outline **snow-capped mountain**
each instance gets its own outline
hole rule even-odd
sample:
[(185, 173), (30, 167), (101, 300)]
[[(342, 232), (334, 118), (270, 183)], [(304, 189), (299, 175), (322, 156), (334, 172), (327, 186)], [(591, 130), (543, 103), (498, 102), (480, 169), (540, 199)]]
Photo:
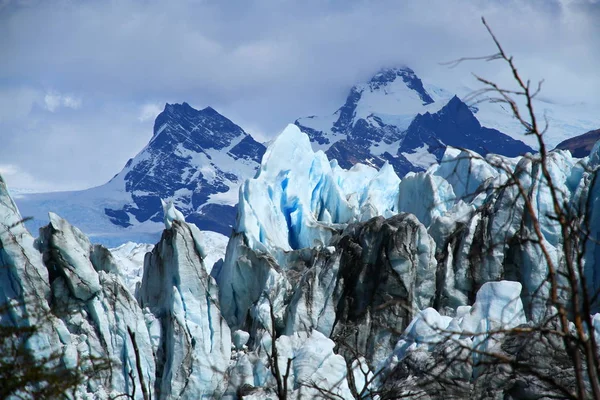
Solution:
[(266, 149), (242, 129), (210, 107), (198, 111), (185, 103), (165, 106), (164, 111), (156, 118), (153, 136), (148, 145), (134, 158), (128, 161), (124, 169), (107, 184), (114, 182), (124, 186), (125, 191), (131, 195), (132, 202), (124, 204), (122, 208), (106, 208), (105, 212), (115, 224), (126, 227), (131, 225), (134, 218), (138, 222), (152, 221), (162, 222), (161, 199), (171, 199), (190, 221), (204, 229), (218, 230), (227, 233), (235, 215), (233, 207), (237, 199), (237, 189), (241, 181), (254, 173)]
[(310, 137), (314, 148), (324, 150), (329, 157), (337, 159), (342, 167), (347, 168), (358, 162), (380, 167), (386, 162), (391, 164), (400, 177), (411, 171), (421, 171), (441, 160), (447, 145), (473, 150), (482, 155), (493, 153), (514, 157), (534, 150), (522, 142), (497, 130), (482, 127), (473, 113), (479, 110), (475, 107), (469, 107), (455, 95), (432, 86), (424, 85), (420, 78), (409, 67), (382, 69), (366, 83), (352, 87), (344, 105), (331, 116), (300, 118), (295, 124)]
[(18, 196), (19, 207), (24, 215), (33, 216), (35, 220), (30, 223), (30, 227), (46, 225), (48, 211), (57, 212), (79, 226), (95, 240), (112, 245), (118, 245), (128, 240), (139, 241), (155, 241), (162, 226), (163, 217), (161, 199), (173, 201), (176, 207), (184, 213), (187, 219), (203, 229), (218, 232), (229, 235), (234, 220), (239, 186), (243, 180), (253, 176), (265, 151), (265, 147), (256, 141), (240, 127), (210, 107), (199, 111), (185, 104), (166, 104), (164, 111), (156, 118), (153, 135), (147, 146), (125, 164), (125, 168), (106, 184), (85, 191), (38, 194), (29, 194)]

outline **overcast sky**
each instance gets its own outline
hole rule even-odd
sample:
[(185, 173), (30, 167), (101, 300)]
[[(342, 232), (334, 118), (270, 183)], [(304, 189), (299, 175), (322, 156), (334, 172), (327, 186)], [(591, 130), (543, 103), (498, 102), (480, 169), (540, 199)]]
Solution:
[(487, 55), (495, 50), (480, 21), (483, 15), (528, 77), (546, 80), (544, 97), (559, 102), (600, 102), (600, 0), (424, 0), (406, 1), (324, 0), (200, 1), (117, 0), (109, 1), (0, 0), (0, 172), (12, 187), (46, 191), (84, 188), (102, 184), (116, 174), (152, 137), (153, 120), (166, 104), (186, 101), (196, 108), (212, 106), (261, 140), (266, 140), (300, 116), (332, 113), (342, 105), (349, 88), (385, 66), (409, 65), (425, 80), (450, 88), (473, 84), (470, 71), (502, 81), (500, 65), (475, 61), (451, 70), (439, 63), (461, 57)]

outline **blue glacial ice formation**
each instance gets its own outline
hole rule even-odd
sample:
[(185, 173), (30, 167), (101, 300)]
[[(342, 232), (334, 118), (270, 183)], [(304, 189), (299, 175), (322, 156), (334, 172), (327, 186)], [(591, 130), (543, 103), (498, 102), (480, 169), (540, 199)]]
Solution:
[(46, 366), (59, 370), (68, 369), (91, 370), (95, 358), (111, 361), (108, 368), (93, 375), (76, 388), (75, 397), (84, 399), (91, 398), (106, 399), (124, 393), (132, 393), (132, 386), (138, 387), (135, 399), (143, 399), (141, 387), (152, 388), (154, 384), (155, 362), (143, 313), (137, 302), (122, 282), (109, 251), (101, 246), (91, 244), (81, 232), (56, 215), (50, 214), (50, 224), (42, 230), (36, 241), (19, 222), (21, 218), (3, 183), (0, 179), (0, 214), (2, 222), (0, 233), (2, 269), (0, 305), (15, 304), (0, 317), (2, 325), (36, 326), (35, 334), (27, 339), (26, 347), (36, 359), (51, 357), (53, 361)]
[[(272, 351), (277, 351), (281, 382), (289, 363), (288, 398), (317, 397), (315, 385), (345, 399), (357, 391), (399, 390), (399, 394), (437, 393), (439, 386), (412, 372), (429, 368), (458, 383), (461, 398), (483, 394), (499, 382), (510, 382), (510, 372), (485, 366), (481, 351), (500, 351), (552, 365), (552, 355), (517, 335), (501, 333), (490, 338), (489, 331), (531, 326), (544, 318), (548, 309), (547, 260), (530, 238), (535, 228), (527, 208), (534, 210), (549, 260), (561, 270), (565, 259), (562, 232), (553, 215), (555, 207), (537, 156), (510, 158), (490, 154), (482, 157), (471, 151), (447, 147), (440, 164), (399, 178), (389, 163), (379, 168), (358, 164), (346, 171), (320, 151), (313, 151), (308, 137), (291, 124), (269, 145), (256, 176), (240, 186), (237, 219), (223, 260), (208, 266), (209, 250), (199, 228), (185, 220), (172, 204), (165, 207), (165, 231), (143, 261), (143, 277), (134, 285), (124, 281), (123, 262), (102, 246), (94, 245), (76, 228), (54, 213), (36, 241), (19, 222), (21, 216), (0, 180), (0, 258), (3, 264), (0, 297), (4, 301), (34, 296), (36, 310), (25, 304), (2, 316), (1, 323), (39, 324), (42, 328), (29, 345), (35, 353), (60, 352), (62, 365), (71, 368), (87, 356), (111, 357), (111, 369), (78, 388), (77, 398), (108, 398), (135, 391), (135, 398), (143, 398), (142, 388), (158, 399), (192, 399), (210, 397), (255, 399), (276, 396), (277, 382)], [(578, 214), (587, 224), (591, 238), (600, 238), (600, 185), (596, 180), (600, 146), (596, 146), (590, 157), (579, 161), (563, 150), (549, 153), (547, 164), (559, 204)], [(584, 271), (589, 291), (600, 289), (599, 246), (592, 241), (584, 251)], [(457, 354), (471, 361), (444, 369), (444, 359)], [(596, 334), (600, 336), (600, 314), (594, 316)], [(537, 395), (520, 387), (517, 397)], [(50, 317), (40, 321), (34, 311), (41, 310)], [(510, 183), (519, 176), (521, 187)], [(509, 385), (502, 394), (517, 389)], [(68, 311), (59, 315), (55, 306)]]
[[(381, 240), (395, 230), (404, 231), (409, 218), (393, 219), (409, 213), (413, 215), (416, 235), (403, 234), (389, 240), (397, 246), (413, 247), (418, 254), (423, 254), (423, 261), (409, 260), (410, 268), (396, 271), (405, 289), (420, 287), (409, 299), (413, 311), (408, 313), (400, 324), (405, 327), (417, 311), (433, 306), (445, 315), (454, 315), (459, 307), (473, 304), (482, 286), (489, 282), (504, 280), (518, 281), (522, 286), (521, 297), (528, 320), (541, 320), (547, 310), (545, 304), (549, 291), (546, 281), (548, 266), (538, 247), (528, 239), (533, 231), (521, 193), (525, 192), (539, 221), (545, 245), (554, 264), (560, 266), (564, 261), (561, 232), (554, 217), (552, 198), (542, 173), (538, 156), (511, 158), (489, 154), (483, 157), (469, 150), (447, 148), (441, 162), (424, 172), (410, 173), (400, 180), (387, 165), (379, 171), (359, 164), (348, 170), (341, 169), (336, 162), (328, 162), (322, 151), (312, 151), (307, 137), (290, 125), (269, 147), (256, 177), (246, 182), (241, 188), (237, 222), (225, 262), (215, 274), (220, 286), (224, 316), (232, 326), (249, 328), (248, 321), (260, 314), (256, 308), (265, 292), (273, 295), (272, 305), (280, 328), (289, 333), (311, 327), (331, 336), (340, 326), (341, 298), (347, 298), (355, 283), (361, 288), (357, 302), (366, 301), (370, 310), (371, 292), (379, 286), (365, 287), (370, 265), (391, 266), (390, 271), (397, 269), (393, 254)], [(597, 201), (583, 189), (596, 173), (566, 152), (556, 151), (548, 154), (548, 167), (561, 204), (579, 205), (582, 198)], [(594, 281), (595, 247), (589, 247), (587, 258), (591, 289), (600, 287)], [(349, 267), (356, 258), (360, 262), (350, 269), (366, 271), (355, 282), (345, 276)], [(375, 216), (387, 218), (389, 222), (366, 222)], [(510, 184), (516, 176), (520, 178), (521, 188)], [(379, 249), (383, 250), (384, 257), (373, 256)], [(405, 271), (417, 271), (411, 279)], [(354, 247), (343, 247), (351, 242)]]
[(151, 324), (150, 330), (157, 332), (156, 349), (156, 356), (163, 361), (157, 369), (157, 390), (163, 399), (191, 399), (223, 392), (226, 385), (224, 378), (229, 362), (231, 351), (231, 335), (230, 330), (221, 315), (218, 302), (218, 288), (213, 278), (209, 275), (204, 262), (205, 252), (200, 243), (200, 232), (197, 226), (173, 219), (171, 228), (164, 231), (161, 240), (146, 257), (144, 264), (144, 274), (138, 296), (139, 305), (145, 309)]

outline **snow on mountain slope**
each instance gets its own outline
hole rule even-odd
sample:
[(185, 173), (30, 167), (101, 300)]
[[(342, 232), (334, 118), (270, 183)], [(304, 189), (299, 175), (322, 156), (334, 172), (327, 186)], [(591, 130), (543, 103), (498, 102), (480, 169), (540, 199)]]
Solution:
[[(228, 204), (218, 197), (215, 201), (213, 196), (237, 190), (240, 180), (253, 174), (264, 153), (264, 146), (255, 141), (239, 127), (209, 107), (199, 111), (184, 103), (180, 105), (167, 105), (155, 122), (154, 135), (148, 145), (134, 158), (128, 162), (123, 170), (110, 183), (114, 181), (131, 196), (132, 201), (119, 208), (106, 208), (105, 213), (111, 218), (111, 222), (127, 227), (137, 222), (153, 221), (158, 222), (163, 219), (159, 199), (170, 199), (185, 214), (188, 220), (203, 228), (220, 226), (223, 233), (227, 233), (227, 215), (232, 215), (232, 204)], [(216, 213), (220, 213), (220, 219), (214, 218)]]
[(421, 169), (415, 167), (401, 155), (396, 154), (404, 132), (418, 113), (438, 111), (443, 105), (443, 101), (435, 101), (423, 86), (422, 82), (410, 68), (402, 68), (384, 69), (374, 76), (369, 82), (352, 87), (344, 105), (331, 116), (313, 116), (299, 119), (294, 123), (310, 137), (313, 147), (325, 151), (330, 158), (335, 158), (343, 168), (350, 168), (357, 161), (380, 168), (387, 160), (400, 175)]
[(178, 209), (186, 215), (187, 221), (194, 222), (202, 229), (215, 231), (228, 235), (235, 218), (235, 206), (239, 184), (245, 179), (254, 175), (265, 149), (241, 128), (211, 108), (196, 110), (187, 104), (168, 104), (155, 121), (154, 134), (147, 146), (125, 165), (124, 169), (105, 185), (82, 191), (35, 194), (23, 194), (18, 197), (19, 205), (24, 215), (35, 218), (27, 224), (32, 230), (46, 224), (48, 211), (60, 213), (82, 229), (94, 240), (114, 247), (127, 241), (156, 242), (162, 230), (162, 209), (160, 200), (172, 200)]
[[(600, 126), (600, 117), (597, 112), (599, 105), (582, 103), (574, 104), (566, 104), (538, 98), (533, 103), (538, 121), (545, 125), (545, 117), (548, 121), (548, 129), (544, 135), (544, 139), (548, 148), (553, 148), (563, 141), (596, 129)], [(535, 138), (523, 135), (524, 130), (520, 123), (514, 118), (510, 109), (504, 105), (482, 101), (482, 99), (473, 99), (467, 102), (473, 110), (475, 115), (482, 125), (491, 128), (496, 129), (516, 139), (521, 140), (533, 148), (538, 148)], [(462, 98), (470, 98), (473, 90), (465, 86), (456, 88), (457, 95)]]
[(516, 156), (533, 150), (521, 142), (516, 131), (512, 137), (495, 130), (483, 127), (473, 114), (478, 108), (468, 106), (452, 93), (430, 84), (425, 84), (409, 67), (382, 69), (369, 82), (352, 87), (344, 105), (331, 116), (300, 118), (295, 124), (312, 139), (313, 148), (325, 151), (329, 158), (335, 158), (343, 168), (351, 168), (357, 161), (380, 168), (387, 160), (401, 177), (412, 171), (422, 171), (431, 165), (440, 161), (446, 146), (464, 147), (484, 155), (491, 152), (509, 156)]

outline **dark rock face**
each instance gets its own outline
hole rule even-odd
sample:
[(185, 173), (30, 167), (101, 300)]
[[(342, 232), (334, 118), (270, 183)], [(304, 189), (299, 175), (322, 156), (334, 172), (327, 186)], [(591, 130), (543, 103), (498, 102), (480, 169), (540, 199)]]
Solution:
[(403, 141), (397, 153), (407, 152), (412, 153), (418, 148), (427, 145), (430, 151), (440, 162), (447, 145), (472, 150), (483, 156), (492, 153), (513, 157), (534, 151), (530, 147), (494, 129), (482, 127), (467, 105), (455, 96), (439, 112), (432, 114), (417, 115), (407, 130)]
[[(299, 119), (293, 123), (297, 126), (305, 133), (309, 136), (311, 142), (315, 142), (321, 145), (329, 144), (330, 140), (327, 137), (324, 132), (316, 129), (311, 128), (302, 124)], [(309, 117), (306, 119), (311, 119), (315, 117), (313, 116)]]
[(202, 230), (206, 230), (220, 233), (226, 236), (230, 236), (232, 232), (232, 224), (236, 217), (237, 210), (235, 206), (220, 204), (206, 204), (197, 212), (186, 215), (186, 221), (193, 223)]
[(349, 140), (341, 140), (331, 146), (326, 153), (329, 159), (335, 159), (342, 168), (349, 169), (356, 163), (365, 163), (380, 169), (386, 161), (392, 165), (395, 171), (399, 176), (403, 176), (410, 172), (416, 172), (423, 171), (422, 168), (414, 166), (401, 154), (395, 156), (387, 152), (379, 156), (375, 156), (370, 153), (368, 147)]
[[(124, 179), (125, 189), (131, 195), (133, 202), (125, 205), (120, 209), (105, 208), (105, 213), (113, 223), (125, 227), (132, 225), (132, 217), (141, 222), (149, 220), (157, 222), (162, 221), (162, 211), (160, 199), (174, 198), (178, 208), (186, 215), (193, 214), (193, 220), (201, 226), (211, 228), (220, 232), (227, 232), (234, 221), (234, 216), (228, 206), (220, 207), (213, 205), (211, 210), (202, 210), (212, 194), (224, 193), (237, 186), (240, 180), (248, 176), (237, 176), (231, 169), (231, 165), (238, 164), (245, 166), (247, 170), (254, 171), (258, 166), (266, 148), (256, 141), (241, 128), (210, 107), (199, 111), (186, 104), (165, 105), (165, 110), (156, 118), (153, 138), (143, 151), (127, 163), (125, 169), (112, 180)], [(217, 222), (213, 213), (217, 207), (221, 212)]]
[(600, 129), (597, 129), (564, 141), (560, 143), (556, 146), (556, 149), (569, 150), (573, 156), (577, 158), (581, 158), (585, 157), (589, 155), (593, 147), (600, 138)]
[(227, 153), (231, 156), (236, 160), (241, 159), (251, 160), (259, 164), (261, 161), (266, 149), (262, 144), (257, 142), (249, 135), (247, 135), (236, 145)]

